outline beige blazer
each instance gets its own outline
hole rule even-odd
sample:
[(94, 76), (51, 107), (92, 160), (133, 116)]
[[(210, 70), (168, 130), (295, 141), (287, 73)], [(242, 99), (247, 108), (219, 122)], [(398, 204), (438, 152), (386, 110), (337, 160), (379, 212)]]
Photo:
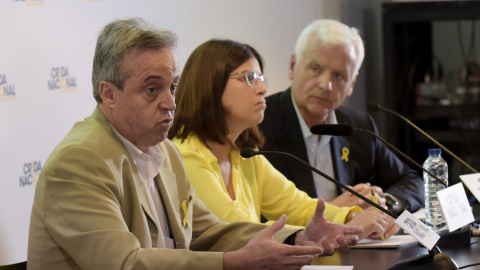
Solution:
[[(234, 250), (243, 246), (264, 226), (259, 224), (243, 223), (226, 224), (220, 221), (211, 213), (197, 197), (193, 188), (189, 185), (180, 153), (168, 139), (158, 145), (166, 157), (165, 161), (156, 180), (166, 211), (171, 232), (177, 249), (163, 249), (155, 248), (158, 231), (158, 227), (153, 218), (140, 175), (136, 167), (100, 110), (96, 108), (91, 117), (76, 123), (68, 134), (53, 151), (45, 163), (37, 183), (31, 217), (28, 247), (28, 270), (103, 269), (223, 269), (223, 251)], [(296, 229), (284, 229), (274, 237), (281, 242)]]

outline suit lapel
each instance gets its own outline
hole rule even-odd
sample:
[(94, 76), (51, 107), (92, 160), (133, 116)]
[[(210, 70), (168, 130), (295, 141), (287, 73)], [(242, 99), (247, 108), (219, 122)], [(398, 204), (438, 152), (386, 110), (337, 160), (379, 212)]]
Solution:
[[(283, 113), (284, 125), (279, 127), (280, 140), (279, 144), (282, 149), (281, 151), (291, 153), (305, 162), (309, 163), (305, 142), (301, 130), (299, 121), (295, 111), (291, 97), (291, 90), (286, 92), (283, 98), (281, 107), (286, 108), (282, 111)], [(299, 164), (292, 160), (287, 161), (288, 170), (292, 172), (292, 175), (297, 175), (296, 179), (291, 179), (296, 185), (300, 189), (306, 192), (311, 197), (317, 197), (313, 177), (312, 172)]]
[(352, 179), (352, 170), (350, 165), (352, 161), (351, 162), (349, 155), (350, 149), (350, 144), (346, 137), (336, 136), (332, 136), (331, 143), (331, 148), (332, 156), (336, 178), (338, 180), (344, 184), (350, 185), (348, 179)]
[[(162, 167), (159, 173), (155, 179), (160, 192), (162, 201), (164, 206), (170, 227), (170, 230), (173, 235), (174, 240), (176, 244), (176, 248), (183, 248), (185, 240), (184, 232), (182, 228), (182, 218), (180, 214), (181, 205), (179, 201), (175, 175), (172, 171)], [(182, 246), (177, 246), (180, 244)]]
[(151, 208), (154, 206), (149, 203), (149, 199), (147, 193), (146, 194), (147, 191), (143, 182), (143, 179), (140, 174), (136, 169), (136, 167), (135, 167), (133, 175), (134, 180), (137, 192), (137, 194), (144, 212), (150, 220), (155, 226), (157, 231), (152, 233), (157, 234), (159, 230), (158, 229), (160, 225), (159, 224), (158, 225), (155, 217), (153, 214), (154, 209)]
[(106, 130), (108, 130), (111, 136), (115, 138), (117, 142), (124, 153), (123, 153), (128, 159), (131, 165), (133, 181), (135, 185), (136, 189), (137, 196), (141, 204), (143, 210), (148, 218), (156, 228), (157, 232), (151, 232), (157, 235), (159, 226), (156, 221), (153, 214), (153, 205), (150, 205), (149, 200), (147, 196), (147, 191), (143, 182), (143, 179), (136, 166), (134, 162), (128, 153), (125, 149), (122, 143), (108, 122), (105, 117), (97, 106), (91, 116), (91, 118), (95, 119), (104, 126)]

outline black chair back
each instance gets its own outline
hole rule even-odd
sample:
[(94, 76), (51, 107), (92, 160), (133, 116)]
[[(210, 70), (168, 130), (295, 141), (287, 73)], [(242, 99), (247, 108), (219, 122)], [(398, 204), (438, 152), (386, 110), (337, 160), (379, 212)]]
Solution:
[(0, 266), (0, 270), (26, 270), (27, 268), (27, 262), (25, 261), (26, 262), (21, 262), (13, 264)]

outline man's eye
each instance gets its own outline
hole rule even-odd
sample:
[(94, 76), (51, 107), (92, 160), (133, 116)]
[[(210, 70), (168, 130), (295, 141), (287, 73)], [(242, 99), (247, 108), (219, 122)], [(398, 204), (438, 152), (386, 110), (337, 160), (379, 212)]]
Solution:
[(172, 84), (170, 87), (170, 91), (173, 92), (175, 92), (178, 86), (177, 84)]
[(342, 73), (336, 73), (335, 76), (337, 79), (343, 79), (344, 77)]
[(148, 93), (153, 94), (156, 92), (156, 88), (148, 88), (147, 91)]

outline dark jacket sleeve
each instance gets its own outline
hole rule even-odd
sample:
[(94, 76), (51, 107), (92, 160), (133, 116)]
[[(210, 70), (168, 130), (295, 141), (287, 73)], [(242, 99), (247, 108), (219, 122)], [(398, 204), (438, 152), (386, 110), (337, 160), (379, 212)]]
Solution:
[[(335, 167), (336, 175), (341, 175), (340, 169), (345, 161), (341, 161), (341, 148), (342, 140), (346, 141), (350, 148), (350, 163), (345, 170), (350, 171), (350, 173), (345, 174), (346, 179), (344, 181), (351, 185), (366, 182), (379, 186), (386, 192), (391, 194), (398, 198), (409, 211), (416, 211), (424, 206), (424, 182), (417, 172), (411, 168), (395, 154), (382, 142), (370, 134), (361, 132), (354, 132), (350, 137), (332, 137), (332, 144), (340, 141), (339, 145), (332, 147)], [(342, 107), (335, 110), (338, 123), (351, 125), (353, 128), (368, 130), (378, 134), (377, 126), (371, 116), (366, 113)]]

